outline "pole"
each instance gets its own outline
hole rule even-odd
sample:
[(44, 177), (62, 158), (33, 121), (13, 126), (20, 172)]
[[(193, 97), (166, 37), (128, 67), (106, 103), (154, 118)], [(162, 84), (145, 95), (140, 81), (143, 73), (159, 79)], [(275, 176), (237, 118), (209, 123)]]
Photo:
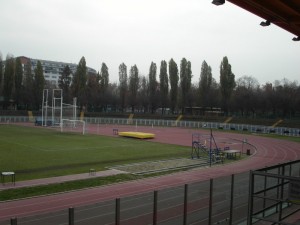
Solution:
[(209, 212), (208, 225), (212, 225), (212, 206), (213, 190), (213, 179), (210, 179), (210, 185), (209, 200)]
[(153, 210), (153, 225), (157, 225), (157, 201), (158, 191), (154, 191), (154, 195)]
[(230, 204), (230, 214), (229, 221), (229, 225), (232, 225), (233, 218), (232, 220), (233, 214), (233, 206), (234, 190), (234, 174), (232, 174), (231, 177), (231, 189)]
[(120, 225), (120, 198), (117, 198), (116, 201), (115, 216), (115, 225)]
[(188, 195), (188, 184), (185, 184), (184, 189), (184, 206), (183, 221), (183, 225), (187, 225), (187, 211)]
[(17, 225), (17, 218), (13, 217), (15, 218), (11, 218), (10, 223), (10, 225)]
[(248, 205), (248, 217), (247, 221), (248, 219), (247, 225), (252, 225), (252, 221), (253, 207), (253, 203), (254, 181), (254, 175), (252, 170), (250, 170), (249, 181), (249, 188)]
[(74, 208), (72, 207), (70, 208), (69, 209), (69, 223), (68, 224), (70, 225), (74, 225)]

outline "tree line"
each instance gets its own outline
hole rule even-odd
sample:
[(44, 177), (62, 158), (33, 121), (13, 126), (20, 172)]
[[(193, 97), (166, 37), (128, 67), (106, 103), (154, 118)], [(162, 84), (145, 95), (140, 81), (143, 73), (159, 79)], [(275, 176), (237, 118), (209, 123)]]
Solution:
[(61, 88), (63, 92), (64, 103), (72, 103), (74, 97), (78, 98), (77, 103), (81, 108), (90, 112), (124, 112), (157, 113), (158, 109), (160, 113), (184, 114), (189, 113), (203, 114), (208, 111), (218, 110), (226, 115), (238, 115), (247, 117), (268, 116), (293, 117), (299, 115), (300, 109), (300, 87), (296, 80), (292, 82), (286, 79), (260, 85), (256, 78), (246, 75), (236, 79), (228, 59), (225, 55), (221, 61), (219, 73), (219, 82), (212, 77), (212, 70), (205, 60), (202, 64), (198, 82), (192, 83), (192, 63), (183, 57), (179, 65), (172, 59), (168, 61), (162, 60), (158, 68), (157, 63), (151, 62), (148, 75), (141, 75), (136, 64), (128, 68), (123, 62), (119, 66), (119, 82), (109, 82), (109, 70), (106, 64), (102, 62), (100, 71), (95, 74), (88, 74), (85, 58), (81, 58), (73, 75), (69, 66), (65, 66), (58, 81), (58, 88), (44, 79), (42, 63), (38, 61), (36, 68), (33, 72), (30, 62), (23, 67), (20, 58), (8, 55), (4, 62), (0, 54), (0, 104), (4, 110), (12, 107), (16, 109), (37, 110), (41, 108), (43, 93), (43, 89)]

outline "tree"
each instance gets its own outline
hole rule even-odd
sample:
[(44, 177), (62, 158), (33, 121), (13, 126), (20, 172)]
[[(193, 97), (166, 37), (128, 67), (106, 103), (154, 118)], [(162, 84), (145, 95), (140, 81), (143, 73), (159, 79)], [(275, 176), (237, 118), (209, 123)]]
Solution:
[(23, 79), (23, 69), (21, 61), (22, 60), (18, 57), (15, 62), (15, 85), (14, 83), (15, 89), (15, 101), (17, 106), (17, 108), (22, 98), (23, 94), (23, 85), (22, 87)]
[(101, 90), (105, 92), (108, 87), (109, 83), (109, 74), (107, 65), (104, 63), (102, 63), (100, 75), (100, 84)]
[(90, 75), (89, 77), (88, 75), (87, 88), (88, 91), (86, 92), (87, 96), (87, 102), (88, 110), (93, 112), (96, 110), (98, 102), (99, 91), (99, 87), (100, 87), (98, 75)]
[(38, 110), (41, 104), (42, 104), (43, 88), (44, 90), (45, 81), (43, 72), (43, 68), (41, 63), (39, 60), (37, 63), (37, 67), (35, 68), (34, 75), (34, 93), (36, 109)]
[(222, 98), (222, 103), (224, 110), (224, 111), (227, 115), (229, 108), (229, 104), (232, 93), (235, 86), (235, 76), (232, 72), (231, 70), (231, 66), (228, 61), (228, 58), (225, 56), (222, 61), (220, 67), (220, 87)]
[(61, 75), (58, 81), (58, 85), (60, 89), (62, 89), (64, 99), (64, 103), (65, 102), (70, 104), (71, 102), (71, 96), (70, 92), (71, 78), (72, 80), (71, 76), (72, 72), (69, 66), (67, 65), (66, 65), (63, 70)]
[(287, 78), (284, 79), (280, 81), (275, 81), (274, 87), (276, 103), (277, 103), (276, 107), (280, 116), (285, 117), (289, 116), (290, 117), (294, 114), (295, 114), (297, 94), (297, 84), (294, 80), (294, 82), (290, 82)]
[(170, 92), (171, 110), (174, 115), (174, 112), (177, 105), (178, 89), (178, 83), (179, 79), (178, 72), (178, 68), (176, 63), (172, 58), (169, 62), (169, 71), (170, 89), (171, 87)]
[(15, 61), (12, 55), (7, 55), (6, 61), (5, 64), (4, 78), (3, 87), (3, 95), (5, 103), (6, 108), (7, 107), (13, 99), (14, 84), (15, 62)]
[(24, 102), (26, 102), (26, 109), (33, 109), (34, 97), (33, 90), (34, 80), (31, 67), (32, 68), (31, 62), (29, 59), (25, 65), (24, 70)]
[(211, 67), (205, 62), (207, 61), (203, 61), (201, 68), (200, 79), (199, 83), (200, 105), (205, 108), (206, 107), (209, 105), (211, 93), (212, 83), (213, 81)]
[(191, 70), (191, 63), (184, 58), (181, 60), (180, 71), (180, 79), (182, 104), (181, 105), (182, 109), (182, 113), (184, 113), (184, 109), (187, 103), (190, 90), (191, 86), (192, 71)]
[(141, 106), (142, 106), (144, 112), (145, 114), (148, 110), (149, 102), (149, 82), (145, 76), (142, 76), (141, 81), (141, 87), (139, 93), (139, 101)]
[(100, 101), (102, 104), (102, 109), (106, 110), (108, 102), (109, 102), (107, 98), (108, 96), (108, 90), (107, 90), (109, 86), (109, 74), (107, 65), (104, 63), (102, 63), (101, 70), (99, 77), (100, 87)]
[(151, 62), (150, 68), (149, 71), (149, 93), (150, 101), (151, 113), (154, 113), (156, 109), (157, 105), (158, 98), (157, 93), (157, 79), (156, 81), (157, 68), (155, 63)]
[(168, 101), (169, 83), (167, 71), (167, 63), (164, 59), (162, 62), (161, 60), (160, 72), (160, 76), (159, 74), (160, 80), (160, 92), (161, 98), (162, 114), (164, 114), (164, 109), (167, 107)]
[(245, 113), (245, 115), (248, 116), (249, 112), (252, 112), (254, 116), (258, 102), (256, 98), (257, 97), (256, 93), (259, 87), (259, 83), (258, 82), (254, 77), (250, 76), (244, 76), (236, 80), (236, 88), (234, 93), (236, 108), (240, 110), (243, 117)]
[(78, 103), (82, 108), (85, 103), (86, 105), (86, 93), (87, 75), (87, 71), (86, 62), (84, 57), (83, 56), (80, 60), (78, 65), (77, 66), (76, 71), (73, 77), (72, 85), (73, 95), (75, 97), (77, 97), (78, 101)]
[(120, 100), (121, 108), (122, 112), (123, 112), (126, 106), (126, 102), (127, 88), (127, 67), (123, 62), (119, 67), (119, 78), (120, 86), (119, 84), (120, 92)]
[(107, 102), (109, 102), (109, 104), (106, 109), (106, 111), (110, 112), (111, 111), (116, 111), (118, 106), (120, 105), (119, 102), (119, 88), (117, 84), (118, 83), (109, 83), (107, 91)]
[(0, 97), (2, 95), (3, 81), (3, 66), (2, 55), (0, 51)]
[(139, 87), (139, 73), (138, 69), (136, 65), (133, 65), (130, 70), (129, 85), (129, 93), (130, 93), (129, 97), (129, 101), (132, 109), (132, 113), (134, 113), (135, 107), (137, 103), (137, 95)]

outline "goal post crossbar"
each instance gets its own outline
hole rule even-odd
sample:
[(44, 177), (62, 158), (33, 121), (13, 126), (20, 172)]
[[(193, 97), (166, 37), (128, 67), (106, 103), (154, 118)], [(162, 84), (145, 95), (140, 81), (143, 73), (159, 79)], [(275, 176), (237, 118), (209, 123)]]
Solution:
[(79, 132), (83, 134), (84, 136), (85, 132), (85, 121), (81, 120), (62, 119), (60, 124), (61, 132)]

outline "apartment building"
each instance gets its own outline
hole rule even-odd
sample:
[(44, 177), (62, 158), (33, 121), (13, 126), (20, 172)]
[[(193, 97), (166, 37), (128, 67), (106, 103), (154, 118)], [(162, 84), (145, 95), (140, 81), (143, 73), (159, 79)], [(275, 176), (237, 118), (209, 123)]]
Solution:
[[(29, 65), (29, 60), (31, 63), (31, 71), (34, 72), (34, 71), (37, 66), (37, 62), (40, 61), (42, 65), (45, 80), (49, 82), (52, 85), (58, 86), (58, 81), (62, 73), (64, 68), (68, 65), (71, 71), (71, 79), (75, 73), (77, 68), (77, 64), (71, 63), (53, 61), (40, 59), (33, 59), (23, 56), (20, 57), (23, 68), (23, 72), (24, 71), (26, 70), (26, 66)], [(96, 75), (97, 71), (93, 68), (87, 67), (88, 76), (89, 75)]]

